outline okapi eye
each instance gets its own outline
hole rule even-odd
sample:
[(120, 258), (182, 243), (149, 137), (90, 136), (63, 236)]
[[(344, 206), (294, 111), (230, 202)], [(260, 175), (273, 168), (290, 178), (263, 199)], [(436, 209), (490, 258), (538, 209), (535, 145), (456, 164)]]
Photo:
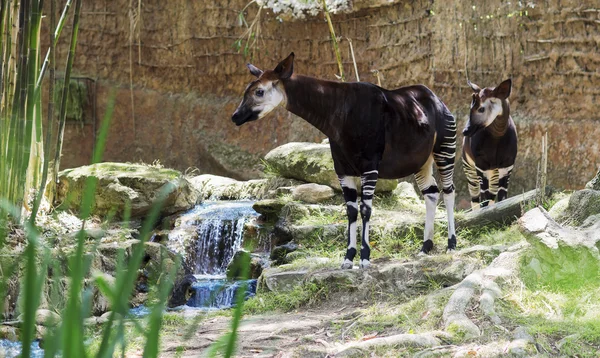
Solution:
[(257, 95), (255, 96), (262, 97), (263, 97), (264, 93), (264, 90), (260, 89), (259, 89), (257, 90), (256, 90), (255, 94)]
[(480, 107), (478, 110), (479, 113), (484, 113), (485, 109), (485, 107)]

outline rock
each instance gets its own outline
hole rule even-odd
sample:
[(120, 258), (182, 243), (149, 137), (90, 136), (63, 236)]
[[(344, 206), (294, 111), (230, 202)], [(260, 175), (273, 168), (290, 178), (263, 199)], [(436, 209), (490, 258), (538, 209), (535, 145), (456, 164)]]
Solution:
[(362, 270), (347, 270), (338, 269), (334, 270), (330, 270), (312, 273), (307, 279), (307, 282), (315, 284), (321, 287), (327, 287), (332, 291), (336, 290), (347, 291), (356, 290), (361, 282), (365, 272)]
[(193, 283), (197, 281), (194, 275), (189, 274), (184, 276), (181, 280), (177, 281), (174, 285), (167, 305), (171, 308), (183, 305), (185, 305), (195, 292), (191, 288)]
[(195, 189), (199, 191), (201, 200), (229, 200), (252, 199), (262, 199), (266, 197), (268, 192), (281, 186), (293, 184), (293, 181), (287, 180), (280, 180), (258, 179), (244, 181), (240, 181), (225, 177), (208, 174), (204, 174), (188, 179)]
[(278, 246), (273, 249), (270, 256), (271, 260), (275, 261), (279, 263), (283, 263), (285, 258), (288, 253), (295, 251), (298, 249), (298, 245), (292, 242), (290, 242), (283, 245)]
[(590, 228), (579, 230), (564, 228), (555, 222), (543, 208), (536, 208), (527, 212), (519, 221), (519, 228), (529, 243), (533, 246), (525, 260), (523, 271), (524, 276), (533, 282), (544, 284), (578, 285), (588, 281), (597, 279), (600, 265), (600, 225), (596, 225)]
[[(269, 266), (268, 260), (256, 254), (252, 254), (247, 251), (242, 249), (237, 251), (234, 255), (226, 270), (226, 275), (228, 279), (236, 280), (245, 279), (258, 279), (262, 273), (263, 269)], [(250, 262), (249, 277), (242, 278), (240, 264), (241, 264), (242, 256), (247, 256), (246, 260)]]
[[(99, 290), (97, 285), (94, 285), (92, 297), (92, 314), (95, 316), (99, 316), (112, 309), (112, 302)], [(99, 275), (107, 283), (110, 288), (114, 288), (114, 286), (116, 279), (112, 276), (107, 273), (99, 272), (94, 272), (92, 275), (96, 281)]]
[[(282, 177), (295, 179), (310, 183), (315, 183), (329, 186), (337, 190), (341, 190), (338, 178), (334, 170), (333, 161), (329, 145), (324, 144), (297, 142), (291, 142), (276, 148), (269, 152), (265, 157), (267, 164)], [(397, 185), (397, 180), (378, 180), (376, 188), (376, 192), (389, 192), (395, 189)]]
[(596, 214), (590, 216), (584, 220), (580, 227), (583, 228), (587, 228), (595, 226), (599, 221), (600, 223), (600, 214)]
[(582, 223), (590, 216), (600, 213), (600, 191), (591, 189), (584, 189), (573, 193), (569, 199), (569, 203), (565, 211), (564, 215), (573, 221), (574, 224), (578, 225)]
[(108, 217), (114, 213), (117, 218), (123, 218), (126, 202), (131, 204), (131, 217), (142, 217), (149, 213), (160, 193), (166, 190), (166, 197), (161, 210), (161, 215), (167, 215), (189, 209), (196, 204), (199, 194), (177, 170), (159, 168), (140, 164), (118, 163), (99, 163), (97, 164), (65, 170), (59, 173), (59, 182), (57, 186), (56, 203), (61, 209), (79, 211), (84, 190), (90, 177), (98, 178), (92, 210), (92, 215)]
[(255, 202), (252, 207), (255, 211), (263, 215), (268, 218), (278, 217), (281, 210), (286, 204), (286, 201), (281, 199), (266, 199), (259, 201)]
[[(39, 309), (36, 311), (35, 320), (36, 324), (44, 326), (53, 327), (57, 326), (61, 321), (61, 317), (56, 313), (46, 309)], [(16, 320), (23, 322), (23, 313)]]
[(559, 200), (550, 208), (548, 212), (551, 217), (555, 220), (558, 220), (562, 218), (569, 204), (570, 199), (570, 195)]
[(85, 319), (84, 320), (84, 326), (90, 327), (95, 326), (98, 324), (98, 317), (90, 317)]
[[(100, 316), (101, 317), (96, 317), (97, 324), (103, 324), (109, 321), (111, 314), (113, 314), (113, 312), (112, 311), (108, 311)], [(115, 321), (121, 318), (121, 316), (119, 313), (115, 313), (114, 319)]]
[(587, 183), (585, 187), (586, 189), (590, 189), (600, 191), (600, 169), (599, 169), (596, 175), (592, 180)]
[(335, 196), (334, 190), (329, 186), (312, 183), (297, 186), (292, 192), (292, 196), (293, 200), (297, 200), (303, 202), (317, 204), (329, 200)]
[[(4, 325), (0, 325), (0, 339), (6, 339), (11, 341), (15, 341), (19, 340), (20, 336), (19, 338), (20, 333), (18, 328), (10, 326)], [(1, 353), (0, 357), (2, 357)]]
[(399, 182), (397, 187), (393, 190), (393, 195), (397, 197), (400, 200), (405, 200), (420, 201), (420, 197), (419, 196), (415, 190), (413, 185), (411, 183), (407, 182)]
[(258, 290), (270, 292), (285, 292), (293, 290), (297, 286), (302, 285), (305, 277), (308, 271), (304, 270), (277, 272), (268, 272), (268, 270), (260, 276)]
[(287, 264), (291, 263), (299, 259), (306, 258), (309, 256), (309, 253), (305, 251), (300, 250), (298, 251), (294, 251), (286, 254), (285, 258), (283, 260), (284, 263)]

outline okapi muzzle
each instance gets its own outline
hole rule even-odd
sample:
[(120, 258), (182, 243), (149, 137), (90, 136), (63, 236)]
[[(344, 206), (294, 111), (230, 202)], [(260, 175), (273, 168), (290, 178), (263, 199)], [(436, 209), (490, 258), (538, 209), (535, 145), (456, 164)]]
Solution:
[(259, 119), (260, 112), (252, 109), (250, 106), (246, 105), (245, 106), (243, 101), (233, 114), (232, 116), (232, 120), (238, 127), (245, 123)]

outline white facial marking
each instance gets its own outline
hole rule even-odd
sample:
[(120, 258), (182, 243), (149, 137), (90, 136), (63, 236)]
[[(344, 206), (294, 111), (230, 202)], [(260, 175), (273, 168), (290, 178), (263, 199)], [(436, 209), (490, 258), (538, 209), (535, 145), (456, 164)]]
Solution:
[(476, 116), (477, 121), (486, 127), (490, 125), (497, 117), (502, 114), (502, 104), (500, 99), (494, 98), (488, 98), (481, 104), (480, 108), (482, 107), (486, 108), (484, 113), (477, 113)]
[[(254, 98), (256, 105), (252, 109), (259, 112), (258, 117), (259, 119), (267, 115), (274, 109), (280, 105), (284, 100), (285, 96), (281, 89), (277, 86), (273, 86), (272, 82), (267, 84), (261, 84), (255, 89)], [(256, 91), (262, 90), (264, 94), (262, 97), (257, 96)]]

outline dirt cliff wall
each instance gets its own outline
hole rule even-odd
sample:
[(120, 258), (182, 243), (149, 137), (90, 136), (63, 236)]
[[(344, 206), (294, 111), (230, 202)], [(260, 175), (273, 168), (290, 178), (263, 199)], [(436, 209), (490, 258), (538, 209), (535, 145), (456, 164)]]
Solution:
[[(421, 82), (435, 91), (464, 124), (471, 93), (466, 84), (466, 75), (481, 86), (493, 86), (508, 77), (513, 77), (512, 112), (520, 133), (518, 165), (512, 181), (513, 193), (533, 187), (540, 153), (539, 140), (545, 131), (549, 132), (549, 183), (562, 188), (581, 187), (595, 172), (600, 163), (600, 117), (597, 110), (600, 80), (600, 11), (596, 0), (552, 0), (521, 2), (494, 0), (470, 1), (397, 0), (381, 1), (354, 0), (351, 13), (333, 15), (337, 35), (352, 40), (362, 81), (378, 82), (371, 70), (378, 70), (382, 76), (382, 85), (389, 88)], [(238, 128), (228, 118), (239, 102), (242, 91), (251, 78), (244, 65), (249, 59), (236, 51), (234, 44), (245, 29), (239, 15), (248, 0), (198, 1), (139, 1), (113, 0), (99, 0), (84, 3), (75, 68), (76, 73), (96, 79), (96, 118), (102, 115), (109, 87), (119, 87), (114, 123), (105, 159), (151, 162), (158, 158), (163, 164), (181, 169), (196, 167), (201, 171), (247, 178), (258, 175), (259, 158), (274, 147), (292, 140), (320, 141), (323, 136), (301, 120), (280, 109), (267, 118)], [(293, 50), (296, 54), (295, 71), (332, 80), (337, 69), (326, 23), (321, 15), (299, 20), (279, 21), (275, 15), (263, 8), (260, 18), (260, 37), (251, 61), (260, 67), (271, 67)], [(82, 126), (70, 125), (65, 144), (65, 167), (87, 162), (93, 138), (92, 118)], [(355, 80), (348, 42), (342, 39), (341, 47), (347, 79)], [(256, 16), (258, 7), (254, 4), (247, 8), (244, 19), (250, 23)], [(66, 55), (67, 29), (59, 46), (59, 59)], [(459, 164), (459, 192), (467, 193)]]

